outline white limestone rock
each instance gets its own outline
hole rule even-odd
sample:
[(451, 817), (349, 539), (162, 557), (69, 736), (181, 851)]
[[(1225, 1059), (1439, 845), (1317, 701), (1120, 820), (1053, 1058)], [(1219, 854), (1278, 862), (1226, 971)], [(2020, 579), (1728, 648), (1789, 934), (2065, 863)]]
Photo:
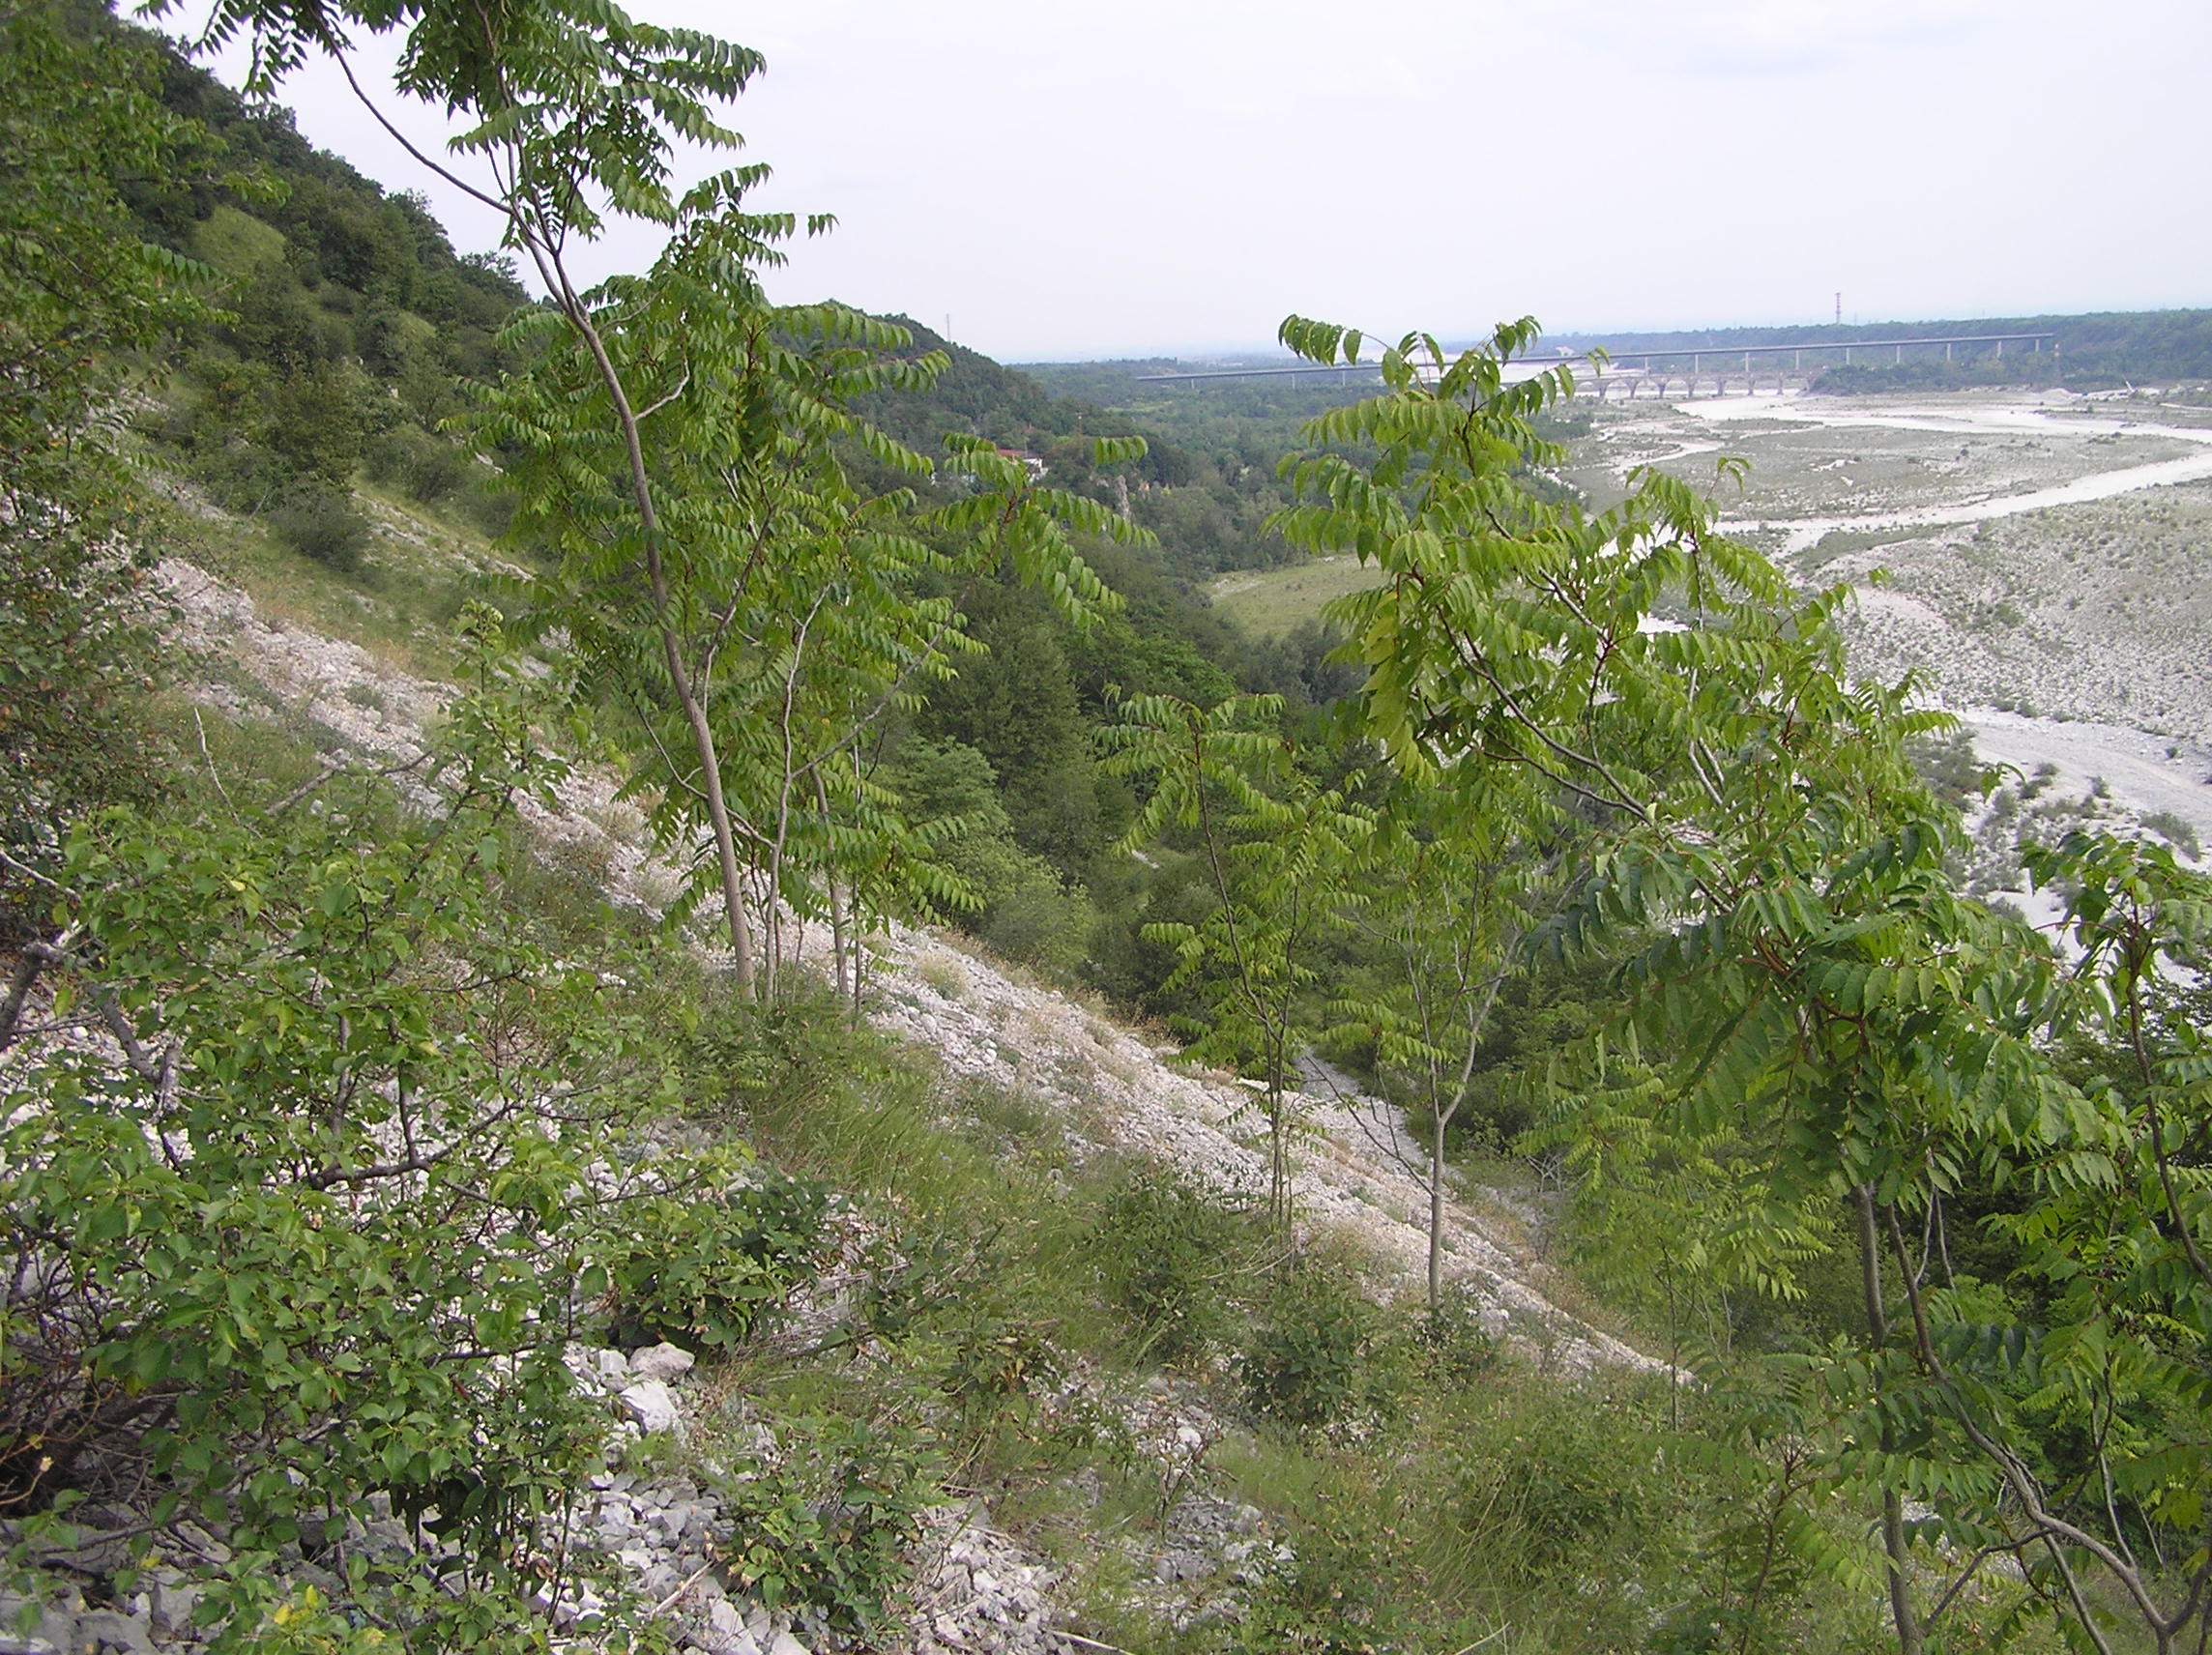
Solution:
[(681, 1431), (681, 1413), (675, 1399), (666, 1383), (658, 1379), (645, 1379), (628, 1385), (620, 1392), (620, 1402), (641, 1430), (647, 1433), (675, 1433)]
[(633, 1380), (671, 1382), (690, 1370), (696, 1362), (692, 1353), (666, 1341), (653, 1347), (633, 1352), (627, 1359), (628, 1374)]

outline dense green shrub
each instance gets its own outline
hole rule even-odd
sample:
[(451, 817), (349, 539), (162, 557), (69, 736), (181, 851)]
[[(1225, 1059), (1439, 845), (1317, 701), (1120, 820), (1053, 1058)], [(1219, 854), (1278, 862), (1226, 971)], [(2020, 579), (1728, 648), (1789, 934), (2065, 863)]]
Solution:
[(776, 1453), (719, 1483), (723, 1508), (736, 1531), (727, 1559), (736, 1583), (769, 1608), (811, 1608), (838, 1632), (864, 1639), (883, 1624), (908, 1576), (903, 1553), (919, 1532), (921, 1513), (938, 1498), (938, 1458), (921, 1435), (900, 1426), (877, 1427), (858, 1419), (785, 1419)]
[(266, 444), (288, 460), (295, 474), (335, 492), (349, 487), (363, 455), (373, 391), (357, 369), (326, 364), (286, 373), (276, 381), (270, 400)]
[(1097, 1265), (1109, 1299), (1134, 1322), (1143, 1348), (1158, 1358), (1170, 1361), (1203, 1351), (1224, 1335), (1231, 1322), (1232, 1299), (1226, 1278), (1235, 1276), (1246, 1226), (1218, 1194), (1190, 1183), (1170, 1169), (1149, 1166), (1137, 1170), (1106, 1200), (1095, 1234)]
[(268, 515), (270, 532), (284, 545), (306, 557), (344, 573), (359, 570), (371, 535), (367, 521), (353, 509), (346, 497), (335, 491), (312, 486), (297, 490)]
[(693, 1350), (730, 1350), (745, 1341), (762, 1316), (781, 1306), (795, 1289), (812, 1276), (826, 1246), (827, 1194), (818, 1187), (771, 1173), (746, 1185), (708, 1197), (658, 1196), (637, 1213), (638, 1232), (616, 1240), (606, 1260), (615, 1340), (628, 1346), (669, 1341)]
[(994, 765), (980, 752), (959, 740), (908, 739), (887, 771), (887, 781), (917, 819), (949, 826), (935, 854), (965, 893), (965, 900), (941, 904), (941, 915), (977, 935), (1003, 956), (1062, 975), (1071, 975), (1088, 958), (1099, 917), (1086, 891), (1018, 841)]
[(189, 457), (189, 474), (220, 508), (243, 515), (257, 516), (285, 500), (295, 489), (297, 477), (285, 460), (271, 450), (242, 440), (193, 447)]
[(1381, 1314), (1350, 1271), (1326, 1258), (1309, 1255), (1294, 1260), (1275, 1273), (1258, 1321), (1240, 1351), (1238, 1369), (1250, 1405), (1262, 1417), (1301, 1430), (1341, 1423), (1387, 1399), (1388, 1387), (1371, 1362), (1382, 1330)]
[(1535, 1575), (1563, 1566), (1587, 1549), (1616, 1544), (1631, 1521), (1645, 1516), (1653, 1440), (1647, 1418), (1634, 1409), (1612, 1405), (1600, 1394), (1566, 1391), (1555, 1402), (1521, 1407), (1500, 1422), (1510, 1433), (1509, 1440), (1470, 1455), (1457, 1466), (1459, 1522), (1469, 1532), (1492, 1534), (1496, 1554)]
[(399, 487), (416, 501), (429, 505), (448, 498), (466, 487), (476, 468), (471, 456), (458, 446), (413, 425), (401, 425), (369, 441), (364, 451), (364, 468), (372, 480)]
[(155, 774), (134, 711), (160, 659), (149, 624), (159, 606), (140, 492), (113, 442), (116, 410), (131, 400), (133, 372), (170, 333), (205, 321), (198, 272), (143, 235), (116, 187), (120, 179), (185, 175), (203, 135), (160, 106), (160, 69), (152, 54), (82, 36), (57, 7), (11, 5), (0, 9), (0, 938), (41, 930), (53, 905), (38, 879), (50, 871), (66, 824), (94, 801), (137, 794)]
[[(1290, 1558), (1262, 1575), (1234, 1640), (1239, 1655), (1373, 1655), (1377, 1650), (1423, 1647), (1416, 1627), (1406, 1625), (1429, 1606), (1400, 1591), (1404, 1542), (1393, 1522), (1389, 1490), (1367, 1484), (1335, 1490), (1335, 1497), (1317, 1501), (1303, 1513)], [(1400, 1635), (1414, 1635), (1402, 1644)]]
[(973, 921), (973, 928), (996, 953), (1062, 977), (1073, 976), (1089, 956), (1091, 938), (1099, 920), (1096, 909), (1083, 888), (1067, 884), (1043, 859), (1022, 855), (1014, 878)]
[[(626, 1140), (660, 1093), (654, 1041), (596, 968), (563, 964), (501, 900), (516, 796), (555, 780), (524, 703), (496, 681), (453, 706), (447, 747), (421, 778), (448, 800), (439, 818), (405, 817), (366, 784), (329, 783), (316, 810), (181, 823), (117, 809), (79, 826), (68, 843), (56, 895), (72, 950), (55, 971), (64, 1004), (91, 1010), (113, 1043), (46, 1045), (22, 1055), (0, 1100), (0, 1245), (24, 1273), (0, 1308), (0, 1503), (32, 1511), (79, 1492), (160, 1490), (166, 1514), (202, 1512), (224, 1524), (235, 1579), (210, 1605), (258, 1625), (276, 1548), (324, 1543), (334, 1517), (382, 1490), (400, 1513), (437, 1512), (443, 1533), (462, 1547), (469, 1603), (433, 1593), (432, 1618), (520, 1603), (547, 1564), (538, 1524), (595, 1456), (605, 1421), (563, 1367), (578, 1282), (592, 1290), (596, 1260), (658, 1214), (594, 1195), (588, 1162)], [(426, 1626), (420, 1648), (466, 1647)]]
[(507, 536), (511, 526), (515, 509), (514, 498), (495, 477), (480, 473), (472, 477), (459, 495), (458, 508), (467, 520), (488, 538), (497, 539)]
[(1495, 1372), (1503, 1354), (1503, 1341), (1486, 1325), (1472, 1297), (1465, 1292), (1447, 1290), (1414, 1325), (1412, 1332), (1412, 1354), (1430, 1387), (1441, 1393), (1463, 1390)]

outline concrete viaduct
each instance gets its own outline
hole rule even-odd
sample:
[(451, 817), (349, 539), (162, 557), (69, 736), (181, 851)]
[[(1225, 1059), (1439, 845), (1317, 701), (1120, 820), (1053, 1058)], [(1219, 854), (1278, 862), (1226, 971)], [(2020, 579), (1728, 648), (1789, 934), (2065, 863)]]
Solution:
[[(1678, 382), (1687, 397), (1697, 397), (1708, 383), (1714, 395), (1728, 395), (1731, 380), (1739, 376), (1746, 394), (1756, 391), (1761, 378), (1770, 376), (1775, 390), (1785, 389), (1791, 377), (1806, 379), (1809, 356), (1813, 372), (1830, 365), (1883, 362), (1901, 365), (1910, 351), (1916, 360), (1932, 360), (1938, 349), (1944, 362), (1983, 352), (2001, 358), (2008, 346), (2039, 352), (2055, 336), (2050, 333), (2009, 333), (1833, 341), (1807, 341), (1743, 346), (1690, 346), (1644, 349), (1601, 347), (1609, 359), (1600, 371), (1578, 373), (1577, 392), (1608, 399), (1635, 399), (1649, 386), (1654, 397), (1672, 396)], [(1364, 363), (1350, 366), (1252, 367), (1143, 375), (1137, 383), (1198, 386), (1206, 383), (1268, 378), (1337, 378), (1341, 384), (1379, 372), (1379, 364)], [(1509, 366), (1510, 376), (1524, 379), (1557, 365), (1590, 365), (1592, 352), (1563, 353), (1553, 359), (1521, 359)]]

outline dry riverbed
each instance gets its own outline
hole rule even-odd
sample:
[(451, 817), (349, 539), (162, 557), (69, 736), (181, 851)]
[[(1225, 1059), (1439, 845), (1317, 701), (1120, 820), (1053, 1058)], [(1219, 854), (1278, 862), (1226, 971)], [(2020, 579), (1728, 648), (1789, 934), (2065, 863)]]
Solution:
[[(1987, 757), (2027, 769), (2052, 763), (2071, 789), (2102, 783), (2134, 815), (2173, 817), (2212, 845), (2212, 416), (2156, 400), (2090, 400), (2059, 392), (1837, 398), (1788, 393), (1596, 407), (1565, 476), (1600, 507), (1620, 498), (1636, 469), (1651, 465), (1710, 489), (1729, 528), (1781, 558), (1806, 587), (1848, 581), (1859, 592), (1846, 627), (1857, 668), (1884, 679), (1916, 672), (1931, 699), (1965, 716)], [(1259, 632), (1281, 631), (1375, 577), (1345, 559), (1231, 576), (1216, 584), (1216, 602)], [(1725, 456), (1750, 464), (1741, 487), (1716, 469)]]

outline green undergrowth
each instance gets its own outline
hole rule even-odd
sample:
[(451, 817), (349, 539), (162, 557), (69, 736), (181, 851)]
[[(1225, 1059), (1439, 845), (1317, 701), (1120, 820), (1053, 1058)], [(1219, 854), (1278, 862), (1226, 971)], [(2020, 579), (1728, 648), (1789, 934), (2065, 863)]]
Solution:
[(494, 588), (485, 542), (465, 524), (441, 520), (397, 494), (364, 487), (360, 544), (341, 567), (284, 544), (273, 516), (206, 518), (167, 511), (160, 529), (165, 551), (246, 592), (263, 621), (298, 626), (361, 647), (394, 668), (427, 679), (451, 679), (458, 664), (452, 645), (454, 624), (470, 599), (490, 597)]
[[(1748, 1436), (1741, 1400), (1634, 1375), (1571, 1376), (1487, 1332), (1470, 1305), (1378, 1300), (1372, 1263), (1338, 1242), (1293, 1246), (1246, 1203), (1083, 1142), (1033, 1097), (946, 1077), (926, 1055), (867, 1030), (825, 992), (746, 1007), (644, 916), (609, 908), (590, 867), (538, 856), (510, 862), (498, 898), (509, 924), (567, 958), (603, 963), (611, 1011), (659, 1031), (677, 1147), (751, 1161), (748, 1193), (636, 1213), (636, 1242), (612, 1248), (589, 1338), (674, 1338), (701, 1354), (691, 1439), (640, 1451), (714, 1482), (741, 1522), (728, 1565), (748, 1589), (871, 1647), (913, 1587), (906, 1569), (929, 1504), (968, 1496), (1062, 1576), (1053, 1594), (1084, 1637), (1146, 1655), (1238, 1655), (1252, 1650), (1453, 1652), (1484, 1640), (1521, 1651), (1877, 1648), (1880, 1625), (1863, 1513), (1761, 1502), (1773, 1485), (1775, 1440)], [(156, 737), (179, 756), (167, 807), (181, 818), (267, 810), (319, 775), (324, 756), (306, 729), (257, 716), (232, 722), (178, 700), (154, 710)], [(1258, 1509), (1262, 1551), (1233, 1584), (1226, 1569), (1172, 1591), (1157, 1580), (1161, 1558), (1188, 1543), (1177, 1510), (1192, 1495)], [(788, 1295), (835, 1266), (841, 1315), (788, 1317)], [(371, 811), (358, 819), (373, 839), (398, 822)], [(1178, 1617), (1172, 1602), (1234, 1611)]]
[[(1737, 1415), (1645, 1375), (1570, 1377), (1487, 1334), (1469, 1307), (1378, 1302), (1361, 1283), (1365, 1261), (1341, 1247), (1281, 1244), (1256, 1213), (1154, 1168), (1078, 1148), (1047, 1111), (1013, 1093), (946, 1082), (923, 1058), (852, 1026), (824, 999), (709, 1018), (689, 1060), (697, 1118), (746, 1142), (771, 1165), (852, 1198), (873, 1227), (855, 1325), (820, 1338), (769, 1337), (735, 1351), (709, 1376), (711, 1422), (693, 1451), (742, 1454), (757, 1422), (793, 1423), (805, 1444), (803, 1476), (885, 1481), (882, 1499), (897, 1507), (911, 1472), (990, 1503), (992, 1519), (1060, 1569), (1078, 1632), (1114, 1647), (1173, 1655), (1271, 1650), (1449, 1652), (1492, 1636), (1515, 1650), (1851, 1649), (1877, 1645), (1879, 1601), (1848, 1562), (1824, 1575), (1791, 1559), (1750, 1601), (1768, 1536), (1740, 1516), (1756, 1506), (1767, 1462), (1736, 1438)], [(1198, 1601), (1229, 1596), (1238, 1612), (1177, 1625), (1159, 1610), (1158, 1558), (1178, 1544), (1174, 1507), (1191, 1494), (1259, 1508), (1264, 1535), (1290, 1550), (1237, 1587), (1213, 1578), (1193, 1590)], [(1167, 1397), (1205, 1425), (1197, 1446), (1149, 1441), (1127, 1404)], [(843, 1589), (802, 1566), (816, 1538), (793, 1531), (791, 1592), (832, 1607)], [(1852, 1517), (1831, 1513), (1813, 1524), (1847, 1561), (1864, 1550)]]
[[(494, 896), (501, 931), (599, 973), (600, 1015), (653, 1036), (610, 1075), (659, 1089), (668, 1151), (751, 1168), (742, 1181), (637, 1206), (615, 1232), (587, 1240), (604, 1272), (575, 1332), (590, 1341), (672, 1337), (701, 1354), (689, 1441), (642, 1447), (640, 1465), (681, 1467), (715, 1484), (740, 1524), (725, 1563), (747, 1590), (872, 1648), (913, 1590), (906, 1571), (930, 1504), (967, 1496), (1062, 1576), (1053, 1594), (1083, 1637), (1148, 1655), (1298, 1650), (1446, 1654), (1489, 1640), (1519, 1651), (1852, 1649), (1877, 1646), (1879, 1597), (1868, 1573), (1864, 1513), (1763, 1501), (1777, 1460), (1735, 1401), (1633, 1375), (1574, 1377), (1495, 1338), (1464, 1302), (1438, 1314), (1375, 1296), (1373, 1263), (1340, 1243), (1291, 1244), (1246, 1203), (1079, 1141), (1035, 1099), (946, 1077), (925, 1056), (864, 1029), (825, 993), (745, 1007), (644, 916), (613, 911), (572, 859), (510, 858)], [(304, 730), (272, 720), (220, 718), (175, 700), (153, 710), (152, 730), (179, 758), (161, 812), (180, 823), (247, 818), (292, 798), (322, 772), (323, 753)], [(1181, 1513), (1192, 1495), (1257, 1508), (1259, 1553), (1181, 1588), (1161, 1586), (1160, 1561), (1189, 1542)], [(402, 823), (397, 800), (332, 782), (364, 844), (387, 841)], [(508, 1039), (590, 1036), (519, 996)], [(835, 1316), (786, 1314), (824, 1270), (837, 1271)], [(576, 1468), (514, 1449), (535, 1499)]]

